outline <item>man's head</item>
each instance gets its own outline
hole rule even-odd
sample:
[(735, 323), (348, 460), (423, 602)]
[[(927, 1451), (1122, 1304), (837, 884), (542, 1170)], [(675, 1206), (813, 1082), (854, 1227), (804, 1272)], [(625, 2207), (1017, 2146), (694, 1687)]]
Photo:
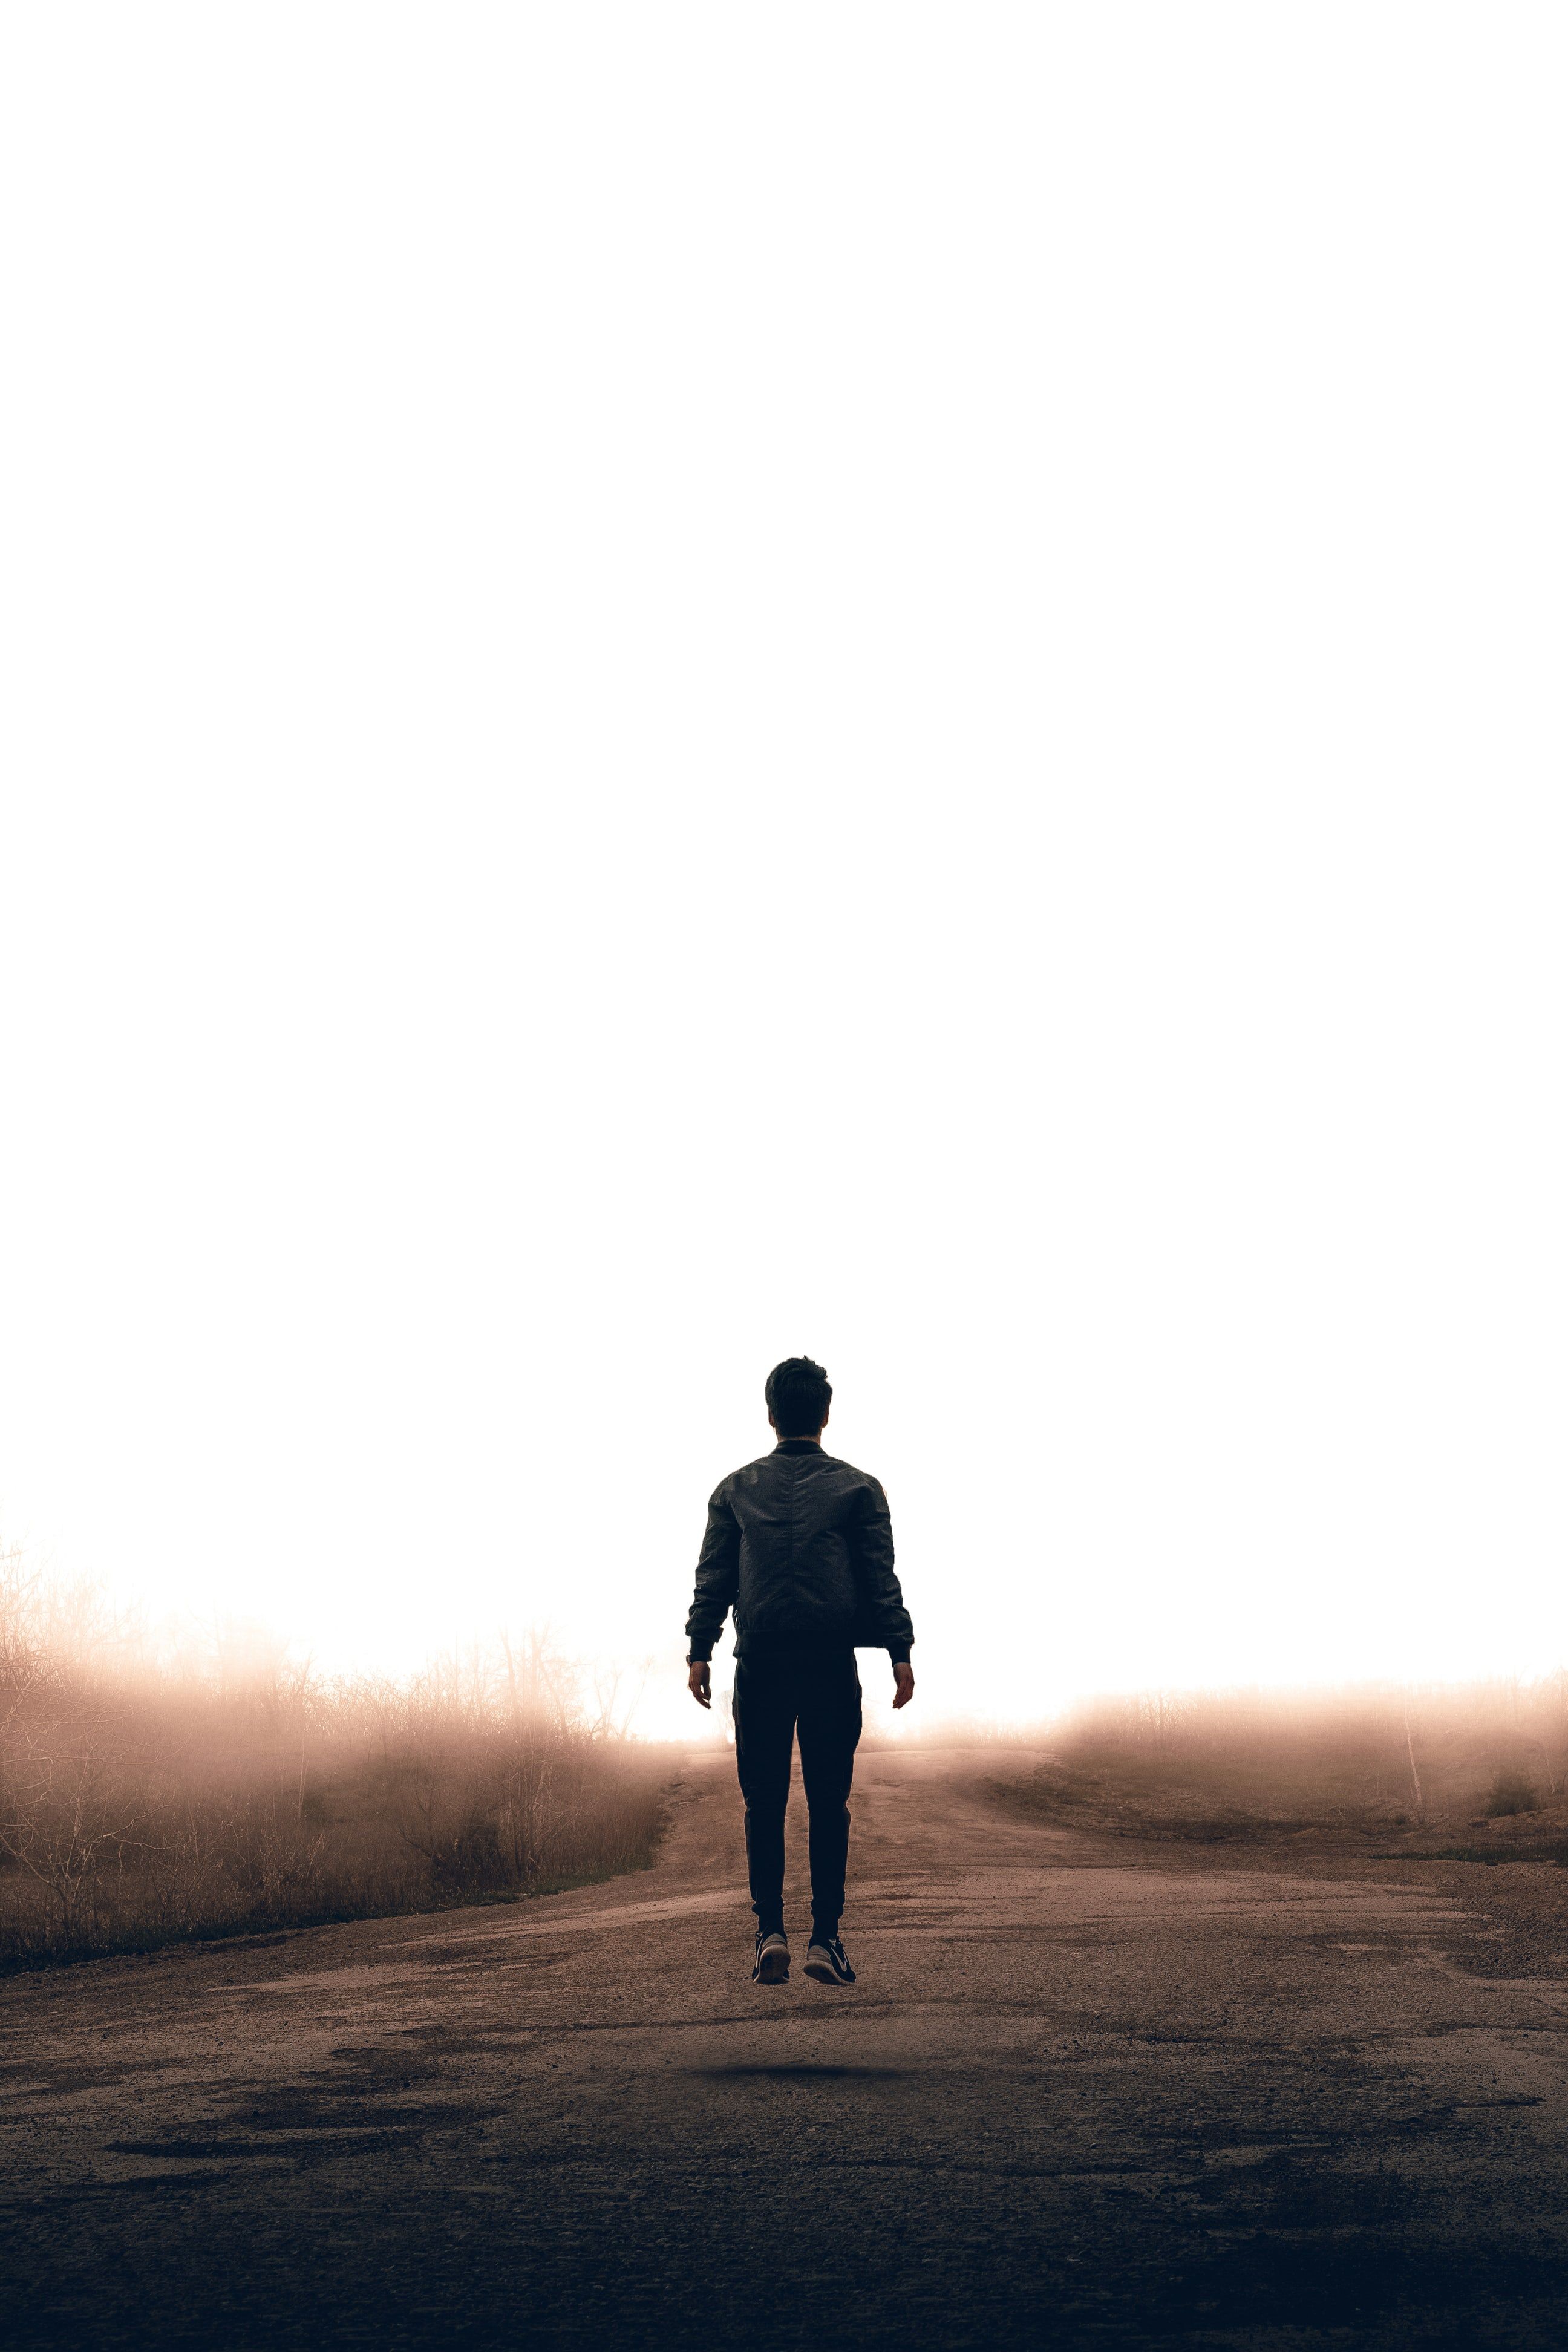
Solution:
[(808, 1358), (787, 1359), (774, 1367), (764, 1386), (769, 1420), (780, 1438), (817, 1437), (827, 1419), (832, 1390), (823, 1368)]

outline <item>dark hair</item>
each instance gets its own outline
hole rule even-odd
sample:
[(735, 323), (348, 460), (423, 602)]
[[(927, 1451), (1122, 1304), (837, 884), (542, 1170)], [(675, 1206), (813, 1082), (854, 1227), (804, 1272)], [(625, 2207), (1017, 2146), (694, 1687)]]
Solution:
[(826, 1419), (833, 1391), (823, 1368), (808, 1358), (795, 1358), (780, 1362), (769, 1375), (765, 1386), (765, 1401), (779, 1437), (816, 1436)]

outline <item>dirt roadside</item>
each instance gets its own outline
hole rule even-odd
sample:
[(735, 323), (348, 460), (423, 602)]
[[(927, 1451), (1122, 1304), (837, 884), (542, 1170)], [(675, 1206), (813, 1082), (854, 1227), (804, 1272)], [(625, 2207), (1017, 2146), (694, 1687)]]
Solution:
[(976, 1762), (959, 1777), (974, 1793), (1050, 1827), (1070, 1829), (1080, 1862), (1210, 1874), (1216, 1869), (1379, 1886), (1436, 1895), (1462, 1909), (1468, 1925), (1455, 1928), (1456, 1943), (1464, 1942), (1466, 1968), (1485, 1977), (1568, 1978), (1568, 1869), (1559, 1864), (1516, 1858), (1504, 1842), (1487, 1861), (1462, 1861), (1426, 1850), (1441, 1842), (1436, 1832), (1403, 1840), (1403, 1851), (1388, 1852), (1389, 1835), (1249, 1837), (1206, 1843), (1181, 1838), (1140, 1836), (1134, 1829), (1110, 1833), (1092, 1823), (1044, 1813), (1029, 1801), (1027, 1765), (1002, 1761), (991, 1767)]
[[(310, 1930), (279, 1940), (101, 1963), (0, 1986), (0, 2205), (9, 2339), (16, 2347), (440, 2345), (916, 2346), (1557, 2347), (1568, 2288), (1568, 1990), (1548, 1910), (1500, 1916), (1500, 1868), (1152, 1852), (1041, 1826), (986, 1793), (994, 1759), (889, 1748), (867, 1755), (858, 1772), (849, 1945), (862, 1980), (842, 1994), (797, 1980), (771, 1995), (750, 1987), (741, 1830), (728, 1758), (693, 1757), (655, 1870), (525, 1906)], [(798, 1919), (804, 1839), (791, 1816)]]

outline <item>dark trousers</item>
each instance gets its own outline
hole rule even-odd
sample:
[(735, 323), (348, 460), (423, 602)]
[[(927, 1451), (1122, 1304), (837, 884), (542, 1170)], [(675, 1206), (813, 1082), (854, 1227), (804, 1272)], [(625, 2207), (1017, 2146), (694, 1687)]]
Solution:
[(795, 1738), (798, 1736), (806, 1801), (814, 1929), (836, 1935), (844, 1905), (853, 1758), (862, 1727), (861, 1694), (853, 1650), (846, 1649), (811, 1653), (763, 1653), (736, 1658), (733, 1703), (737, 1768), (745, 1807), (745, 1830), (751, 1895), (760, 1929), (769, 1932), (784, 1925), (784, 1828)]

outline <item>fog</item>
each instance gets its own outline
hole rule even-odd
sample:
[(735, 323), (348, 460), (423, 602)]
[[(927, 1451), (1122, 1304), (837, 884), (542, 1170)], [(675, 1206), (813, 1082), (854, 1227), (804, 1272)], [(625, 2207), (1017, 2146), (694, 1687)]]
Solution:
[(836, 1382), (830, 1444), (889, 1488), (925, 1708), (1022, 1717), (1096, 1688), (1544, 1672), (1564, 1659), (1563, 1216), (1563, 435), (1561, 21), (1541, 9), (898, 11), (415, 11), (346, 7), (13, 16), (0, 80), (6, 300), (4, 813), (0, 849), (0, 1503), (6, 1532), (158, 1617), (263, 1619), (327, 1669), (404, 1668), (463, 1637), (545, 1623), (569, 1654), (656, 1663), (643, 1722), (687, 1728), (680, 1634), (708, 1492), (768, 1442), (760, 1391), (774, 1360), (809, 1351)]

